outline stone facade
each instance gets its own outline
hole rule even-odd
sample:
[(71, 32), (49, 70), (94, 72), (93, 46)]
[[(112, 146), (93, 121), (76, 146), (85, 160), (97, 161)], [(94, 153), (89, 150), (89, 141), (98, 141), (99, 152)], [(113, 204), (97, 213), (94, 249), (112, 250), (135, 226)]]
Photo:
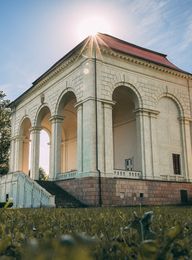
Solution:
[[(59, 181), (61, 185), (83, 201), (93, 205), (98, 204), (98, 189), (102, 192), (103, 202), (106, 205), (134, 204), (137, 199), (138, 193), (144, 193), (144, 203), (148, 204), (173, 203), (179, 203), (179, 190), (187, 189), (191, 197), (192, 163), (191, 119), (192, 115), (192, 75), (166, 63), (166, 57), (148, 50), (146, 52), (165, 60), (165, 64), (157, 62), (101, 45), (99, 51), (95, 50), (90, 53), (90, 48), (84, 41), (58, 62), (33, 83), (32, 87), (11, 104), (12, 112), (12, 135), (10, 165), (10, 172), (22, 171), (34, 179), (38, 179), (40, 134), (41, 129), (45, 129), (49, 133), (50, 144), (49, 179)], [(125, 179), (117, 179), (116, 172), (122, 171)], [(136, 198), (133, 202), (132, 191), (137, 188)], [(98, 175), (102, 180), (97, 188)], [(83, 189), (84, 195), (79, 193)]]
[[(192, 187), (191, 183), (186, 182), (166, 181), (142, 180), (114, 178), (101, 178), (101, 200), (103, 206), (124, 206), (128, 205), (132, 206), (145, 205), (178, 205), (182, 202), (183, 203), (192, 203)], [(88, 178), (68, 180), (58, 181), (57, 184), (65, 190), (87, 204), (91, 206), (99, 205), (99, 189), (98, 178), (90, 177), (86, 177)], [(181, 195), (182, 191), (185, 191), (187, 195), (186, 202), (185, 200), (181, 201)]]

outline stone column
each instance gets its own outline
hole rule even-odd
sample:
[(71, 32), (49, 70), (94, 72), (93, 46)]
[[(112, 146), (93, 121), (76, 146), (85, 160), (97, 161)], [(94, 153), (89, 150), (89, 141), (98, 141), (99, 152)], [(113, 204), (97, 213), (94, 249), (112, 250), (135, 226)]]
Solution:
[(77, 110), (77, 170), (79, 174), (83, 172), (83, 106), (84, 105), (80, 104), (76, 106)]
[(61, 143), (61, 173), (63, 173), (67, 170), (66, 169), (65, 166), (66, 168), (65, 155), (65, 141), (62, 140)]
[(39, 165), (40, 147), (40, 134), (41, 128), (39, 127), (33, 127), (30, 129), (31, 137), (31, 153), (30, 170), (30, 177), (35, 180), (38, 180), (39, 178)]
[(152, 164), (152, 174), (153, 178), (158, 179), (160, 177), (159, 174), (159, 166), (158, 155), (157, 138), (157, 117), (159, 113), (158, 111), (151, 111), (150, 114), (150, 122), (151, 136), (151, 140)]
[(113, 102), (109, 103), (110, 102), (106, 103), (107, 102), (103, 103), (103, 115), (104, 133), (104, 171), (106, 175), (110, 177), (111, 176), (113, 175), (114, 160), (113, 159), (113, 132), (112, 113), (112, 105), (114, 104)]
[(137, 161), (138, 169), (136, 170), (141, 170), (143, 178), (147, 177), (146, 176), (145, 156), (144, 143), (144, 135), (143, 124), (143, 120), (142, 111), (139, 109), (135, 111), (136, 113), (136, 122), (137, 140)]
[(137, 134), (137, 138), (138, 142), (137, 144), (138, 150), (138, 158), (140, 153), (140, 165), (142, 170), (142, 174), (144, 178), (150, 178), (150, 179), (154, 178), (155, 167), (154, 163), (156, 156), (156, 152), (155, 150), (156, 146), (155, 125), (155, 117), (158, 113), (159, 112), (153, 110), (140, 108), (135, 111), (136, 113)]
[(15, 149), (14, 164), (14, 171), (22, 171), (22, 148), (23, 150), (22, 144), (23, 140), (22, 136), (19, 135), (15, 137)]
[(14, 168), (15, 164), (14, 166), (15, 156), (15, 139), (13, 136), (11, 139), (10, 152), (9, 167), (9, 172), (14, 172), (15, 169)]
[(51, 147), (51, 155), (50, 153), (51, 163), (49, 177), (50, 180), (55, 180), (57, 176), (57, 174), (61, 172), (61, 132), (62, 134), (61, 128), (61, 124), (62, 124), (64, 119), (63, 116), (55, 115), (51, 117), (50, 120), (52, 124), (52, 128)]
[(181, 117), (183, 118), (178, 118), (180, 119), (182, 136), (182, 146), (183, 150), (182, 163), (181, 167), (183, 168), (182, 171), (184, 171), (183, 174), (187, 181), (188, 180), (192, 180), (192, 152), (191, 141), (190, 124), (191, 118)]
[(24, 137), (23, 140), (23, 145), (22, 160), (22, 171), (26, 174), (28, 175), (29, 173), (29, 144), (30, 142), (29, 137)]
[(91, 98), (90, 98), (83, 103), (83, 172), (84, 176), (96, 176), (99, 174), (96, 170), (96, 134), (95, 113), (95, 100)]
[(48, 146), (49, 152), (49, 169), (48, 176), (50, 174), (51, 170), (51, 137), (49, 136), (50, 139), (49, 140)]

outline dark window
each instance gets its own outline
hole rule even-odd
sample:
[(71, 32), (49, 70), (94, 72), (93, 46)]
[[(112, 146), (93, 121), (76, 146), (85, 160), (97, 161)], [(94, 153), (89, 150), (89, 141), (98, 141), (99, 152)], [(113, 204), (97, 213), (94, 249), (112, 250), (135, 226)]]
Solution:
[(188, 202), (188, 194), (187, 190), (180, 190), (181, 202), (182, 203), (184, 204)]
[(144, 198), (144, 193), (140, 193), (140, 198)]
[(179, 175), (181, 175), (180, 158), (180, 154), (172, 154), (173, 162), (173, 164), (174, 174)]

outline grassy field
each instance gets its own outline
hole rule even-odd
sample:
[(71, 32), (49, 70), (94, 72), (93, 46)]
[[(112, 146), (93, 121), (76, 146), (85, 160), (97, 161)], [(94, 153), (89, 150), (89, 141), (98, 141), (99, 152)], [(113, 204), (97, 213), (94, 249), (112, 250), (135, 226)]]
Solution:
[(156, 207), (130, 208), (98, 208), (76, 209), (0, 209), (0, 259), (76, 259), (80, 260), (93, 259), (163, 259), (192, 259), (192, 207)]

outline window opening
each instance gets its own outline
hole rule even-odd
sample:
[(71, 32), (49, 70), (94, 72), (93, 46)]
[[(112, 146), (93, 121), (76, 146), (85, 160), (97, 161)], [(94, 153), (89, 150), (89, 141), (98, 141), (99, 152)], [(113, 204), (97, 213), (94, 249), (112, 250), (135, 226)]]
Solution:
[(179, 175), (181, 175), (180, 159), (180, 154), (172, 154), (173, 164), (173, 166), (174, 174)]

